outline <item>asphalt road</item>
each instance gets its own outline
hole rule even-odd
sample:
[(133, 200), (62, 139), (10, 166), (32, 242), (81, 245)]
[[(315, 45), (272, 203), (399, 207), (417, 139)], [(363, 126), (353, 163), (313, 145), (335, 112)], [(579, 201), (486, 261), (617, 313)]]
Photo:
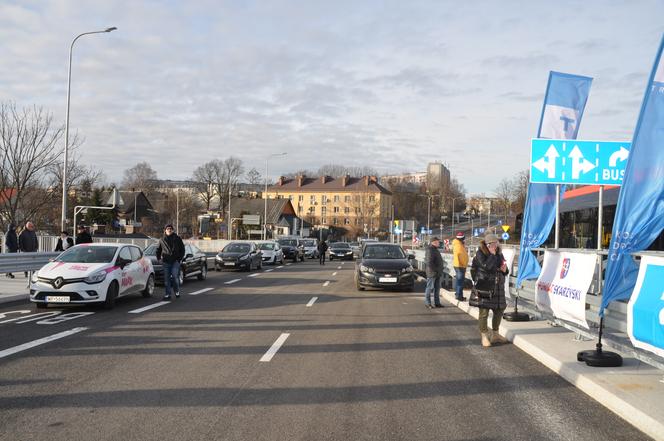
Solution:
[[(312, 261), (279, 267), (264, 267), (263, 272), (210, 272), (207, 281), (186, 281), (181, 299), (160, 305), (161, 295), (146, 300), (138, 296), (118, 300), (114, 311), (88, 307), (36, 309), (28, 303), (7, 304), (0, 307), (0, 440), (542, 440), (639, 440), (647, 437), (510, 344), (482, 349), (475, 320), (453, 307), (427, 311), (417, 293), (354, 290), (352, 262), (328, 262), (324, 267)], [(271, 353), (269, 349), (279, 340), (283, 344)]]

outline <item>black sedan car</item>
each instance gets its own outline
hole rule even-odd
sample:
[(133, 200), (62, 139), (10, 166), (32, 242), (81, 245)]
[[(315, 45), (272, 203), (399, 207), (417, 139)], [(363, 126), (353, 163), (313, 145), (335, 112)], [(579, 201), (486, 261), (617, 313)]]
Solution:
[(305, 257), (304, 250), (304, 245), (299, 239), (295, 238), (282, 238), (277, 241), (280, 245), (283, 252), (284, 258), (293, 260), (293, 262), (304, 261)]
[(215, 260), (215, 268), (218, 272), (224, 269), (243, 269), (247, 271), (255, 269), (262, 269), (262, 253), (255, 243), (251, 242), (231, 242), (224, 247), (221, 252), (216, 255)]
[(415, 275), (413, 267), (409, 261), (414, 257), (407, 255), (404, 251), (398, 244), (380, 243), (371, 243), (364, 246), (360, 260), (356, 263), (355, 276), (356, 286), (358, 290), (363, 290), (367, 287), (371, 287), (395, 289), (410, 291), (414, 290)]
[(331, 243), (328, 249), (329, 257), (330, 262), (335, 259), (344, 260), (353, 260), (354, 258), (352, 249), (348, 243), (344, 242)]
[[(181, 269), (179, 273), (179, 281), (181, 286), (185, 279), (190, 277), (197, 276), (198, 280), (205, 280), (207, 276), (207, 255), (194, 245), (185, 244), (185, 257), (181, 263)], [(157, 244), (151, 244), (144, 251), (144, 255), (150, 259), (154, 270), (156, 283), (164, 284), (164, 274), (162, 264), (157, 262), (156, 254)]]

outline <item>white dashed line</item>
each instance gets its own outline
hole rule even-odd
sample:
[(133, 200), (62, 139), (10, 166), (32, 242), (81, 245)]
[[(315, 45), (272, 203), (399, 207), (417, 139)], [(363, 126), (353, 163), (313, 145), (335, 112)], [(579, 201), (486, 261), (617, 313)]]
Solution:
[(319, 297), (312, 297), (312, 298), (306, 305), (306, 307), (310, 307), (315, 303), (318, 298)]
[(330, 283), (330, 281), (327, 281), (323, 283), (323, 287), (325, 287), (329, 285)]
[(276, 269), (280, 269), (284, 267), (283, 265), (279, 265), (281, 266), (277, 266)]
[(292, 265), (292, 263), (287, 263), (284, 265), (288, 266)]
[(265, 354), (261, 357), (260, 362), (269, 362), (277, 352), (284, 343), (290, 334), (288, 333), (282, 333)]
[(80, 332), (89, 329), (86, 327), (78, 327), (46, 337), (16, 346), (0, 351), (0, 359), (25, 350), (57, 340)]
[(227, 284), (232, 284), (237, 282), (241, 280), (242, 279), (233, 279), (224, 283)]
[(260, 275), (260, 273), (254, 273), (252, 274), (251, 274), (247, 277), (256, 277)]
[(264, 271), (266, 272), (271, 272), (275, 269), (268, 269), (266, 270)]
[(340, 266), (338, 266), (337, 269), (342, 269), (342, 267)]
[(335, 272), (331, 274), (333, 275), (331, 276), (336, 276), (337, 274), (337, 272)]
[(150, 305), (144, 307), (129, 311), (129, 313), (134, 314), (142, 313), (142, 312), (162, 306), (171, 303), (170, 301), (162, 301), (154, 304)]
[(210, 287), (208, 288), (206, 288), (187, 294), (191, 296), (198, 295), (212, 290), (215, 288)]

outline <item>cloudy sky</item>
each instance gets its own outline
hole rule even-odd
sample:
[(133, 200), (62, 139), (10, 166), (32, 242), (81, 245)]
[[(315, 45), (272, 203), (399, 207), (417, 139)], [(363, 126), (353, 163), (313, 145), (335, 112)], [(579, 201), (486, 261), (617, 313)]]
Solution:
[(332, 164), (374, 167), (380, 174), (425, 170), (427, 161), (443, 161), (470, 193), (492, 193), (500, 180), (528, 167), (529, 138), (535, 136), (549, 70), (587, 75), (595, 78), (579, 135), (580, 139), (631, 140), (648, 75), (664, 29), (664, 0), (544, 1), (219, 1), (156, 1), (0, 0), (0, 99), (24, 106), (44, 106), (60, 123), (65, 121), (68, 50), (72, 39), (79, 33), (117, 26), (116, 32), (81, 37), (74, 49), (70, 127), (85, 138), (82, 161), (104, 169), (109, 182), (119, 182), (125, 169), (147, 160), (163, 179), (187, 179), (196, 167), (213, 158), (240, 157), (248, 169), (254, 166), (264, 173), (265, 159), (271, 153), (288, 152), (287, 157), (270, 160), (270, 176)]

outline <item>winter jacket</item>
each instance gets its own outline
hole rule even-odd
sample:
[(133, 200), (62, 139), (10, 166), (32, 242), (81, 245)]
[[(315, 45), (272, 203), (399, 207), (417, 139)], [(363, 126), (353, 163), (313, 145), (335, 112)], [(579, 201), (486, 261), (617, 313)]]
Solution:
[(438, 248), (432, 245), (428, 245), (426, 249), (425, 259), (426, 267), (426, 274), (427, 278), (438, 277), (442, 276), (444, 271), (445, 264)]
[(39, 247), (37, 237), (35, 231), (31, 231), (25, 228), (19, 235), (18, 240), (19, 250), (22, 252), (37, 252)]
[(504, 272), (500, 271), (500, 267), (505, 260), (499, 245), (495, 255), (491, 254), (485, 242), (482, 240), (479, 248), (472, 262), (471, 271), (471, 276), (478, 290), (487, 291), (492, 293), (491, 298), (479, 298), (479, 308), (498, 309), (502, 309), (506, 308), (506, 303), (504, 286), (505, 278), (509, 273), (508, 268)]
[(14, 225), (10, 224), (8, 227), (8, 230), (5, 236), (5, 248), (7, 253), (14, 253), (18, 252), (18, 238), (15, 229)]
[(76, 235), (76, 242), (77, 246), (78, 244), (93, 243), (93, 240), (91, 235), (86, 231)]
[(161, 238), (157, 247), (156, 254), (157, 259), (169, 263), (179, 262), (184, 258), (185, 252), (185, 248), (182, 240), (175, 232), (170, 235), (165, 235)]
[(454, 239), (453, 244), (453, 266), (456, 268), (460, 268), (465, 269), (468, 265), (469, 257), (463, 241), (459, 239)]
[[(54, 251), (64, 251), (63, 242), (62, 238), (59, 238)], [(68, 248), (74, 246), (74, 242), (72, 238), (70, 237), (66, 237), (66, 241), (68, 245)]]
[(319, 243), (317, 248), (319, 252), (320, 253), (324, 253), (327, 251), (328, 247), (327, 243), (324, 241), (323, 241)]

